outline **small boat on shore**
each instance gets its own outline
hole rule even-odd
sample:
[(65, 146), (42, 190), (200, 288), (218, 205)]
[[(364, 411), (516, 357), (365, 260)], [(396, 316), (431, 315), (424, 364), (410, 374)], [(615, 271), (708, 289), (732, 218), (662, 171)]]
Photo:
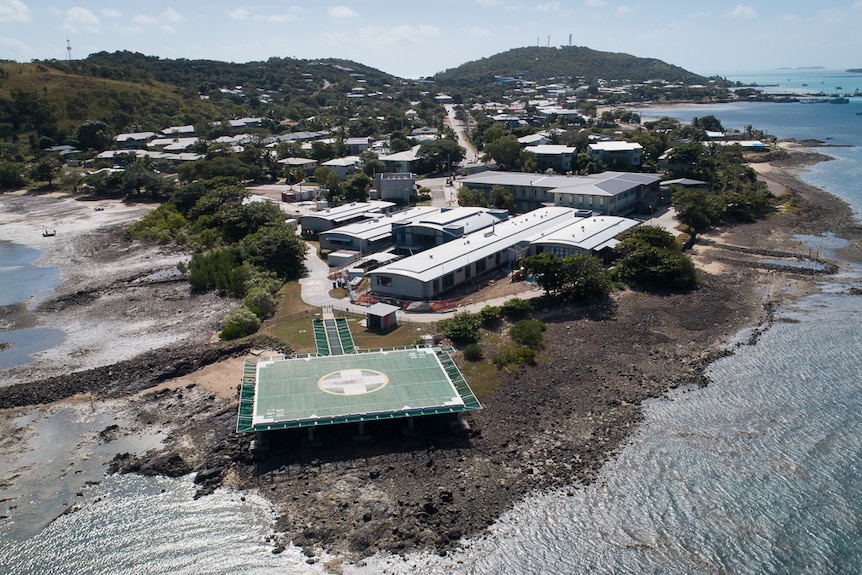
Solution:
[(42, 236), (45, 237), (51, 237), (56, 236), (56, 231), (55, 229), (49, 230), (47, 229), (42, 232)]

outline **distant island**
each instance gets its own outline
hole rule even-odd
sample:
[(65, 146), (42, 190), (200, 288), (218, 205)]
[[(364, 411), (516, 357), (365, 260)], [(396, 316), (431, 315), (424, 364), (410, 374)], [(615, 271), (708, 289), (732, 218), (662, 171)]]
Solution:
[(804, 66), (795, 68), (789, 67), (780, 67), (775, 70), (823, 70), (828, 68), (822, 66)]
[(846, 72), (851, 73), (862, 73), (862, 68), (850, 68), (852, 69), (847, 69)]

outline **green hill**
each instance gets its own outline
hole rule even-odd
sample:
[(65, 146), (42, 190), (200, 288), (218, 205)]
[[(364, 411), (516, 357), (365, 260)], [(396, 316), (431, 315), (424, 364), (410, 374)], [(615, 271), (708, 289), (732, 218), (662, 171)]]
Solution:
[(656, 59), (636, 57), (628, 54), (605, 52), (577, 46), (559, 48), (529, 47), (513, 49), (484, 59), (473, 61), (437, 74), (433, 79), (445, 86), (461, 87), (490, 84), (498, 77), (511, 77), (531, 81), (543, 81), (554, 78), (567, 79), (583, 77), (586, 83), (593, 83), (598, 80), (640, 82), (659, 79), (674, 83), (698, 84), (708, 82), (706, 78)]

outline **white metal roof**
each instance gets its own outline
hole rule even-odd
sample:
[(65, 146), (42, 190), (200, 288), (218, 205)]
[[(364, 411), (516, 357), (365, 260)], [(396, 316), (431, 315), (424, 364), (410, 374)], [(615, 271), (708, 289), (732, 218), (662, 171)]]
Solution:
[(334, 207), (327, 208), (321, 211), (315, 212), (302, 216), (302, 218), (310, 217), (337, 222), (349, 220), (357, 216), (364, 214), (369, 214), (375, 211), (383, 210), (396, 205), (392, 202), (376, 200), (372, 200), (368, 202), (354, 202)]
[(591, 193), (587, 191), (567, 190), (581, 186), (596, 186), (596, 195), (614, 195), (609, 191), (617, 189), (621, 192), (629, 189), (637, 185), (648, 185), (661, 180), (659, 174), (628, 172), (606, 172), (584, 176), (547, 175), (531, 173), (492, 171), (486, 171), (480, 173), (460, 178), (459, 182), (464, 185), (476, 184), (485, 185), (520, 186), (524, 187), (531, 186), (539, 189), (560, 191), (562, 192)]
[(498, 224), (491, 229), (473, 233), (463, 238), (455, 240), (427, 250), (419, 254), (405, 258), (372, 271), (370, 275), (381, 275), (390, 274), (411, 277), (423, 282), (427, 282), (479, 260), (493, 255), (525, 241), (543, 231), (549, 231), (559, 226), (567, 220), (572, 221), (576, 218), (574, 209), (554, 206), (541, 208)]
[(386, 235), (391, 234), (392, 224), (411, 220), (417, 217), (421, 217), (426, 214), (440, 209), (428, 206), (418, 206), (406, 210), (389, 214), (381, 214), (375, 218), (350, 224), (321, 233), (321, 237), (332, 238), (339, 236), (362, 239), (369, 241), (373, 241)]
[(572, 154), (576, 153), (577, 148), (563, 145), (543, 144), (545, 145), (527, 146), (524, 150), (539, 155), (557, 155)]
[(546, 244), (565, 245), (588, 251), (599, 250), (607, 246), (612, 247), (617, 242), (613, 239), (622, 232), (639, 225), (639, 221), (633, 219), (615, 216), (597, 216), (564, 222), (554, 229), (534, 235), (529, 241), (533, 244)]
[(596, 142), (588, 144), (588, 148), (598, 151), (616, 152), (623, 151), (630, 151), (642, 149), (641, 144), (635, 142), (633, 143), (622, 141), (605, 141), (603, 142)]

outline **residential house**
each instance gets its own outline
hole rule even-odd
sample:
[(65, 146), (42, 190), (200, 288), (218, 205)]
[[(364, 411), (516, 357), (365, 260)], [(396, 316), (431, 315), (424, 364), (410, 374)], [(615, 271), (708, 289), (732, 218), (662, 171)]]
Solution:
[(387, 155), (382, 155), (377, 158), (386, 165), (388, 172), (399, 172), (403, 173), (410, 172), (416, 172), (415, 166), (420, 159), (418, 152), (421, 146), (417, 145), (409, 150)]
[(638, 143), (633, 143), (621, 141), (607, 141), (603, 142), (596, 142), (588, 144), (587, 150), (592, 160), (605, 162), (606, 164), (623, 165), (637, 167), (641, 165), (643, 147)]
[(336, 158), (322, 163), (321, 165), (329, 168), (335, 172), (341, 181), (345, 180), (352, 174), (360, 170), (362, 163), (361, 159), (357, 156), (348, 156), (341, 158)]
[(152, 132), (135, 132), (133, 133), (125, 133), (117, 135), (114, 139), (117, 149), (143, 149), (148, 141), (156, 137), (156, 133)]
[(540, 171), (551, 169), (561, 173), (567, 172), (572, 169), (572, 161), (578, 152), (576, 148), (563, 145), (558, 145), (544, 144), (546, 145), (528, 146), (524, 150), (532, 153), (536, 155), (537, 166)]

